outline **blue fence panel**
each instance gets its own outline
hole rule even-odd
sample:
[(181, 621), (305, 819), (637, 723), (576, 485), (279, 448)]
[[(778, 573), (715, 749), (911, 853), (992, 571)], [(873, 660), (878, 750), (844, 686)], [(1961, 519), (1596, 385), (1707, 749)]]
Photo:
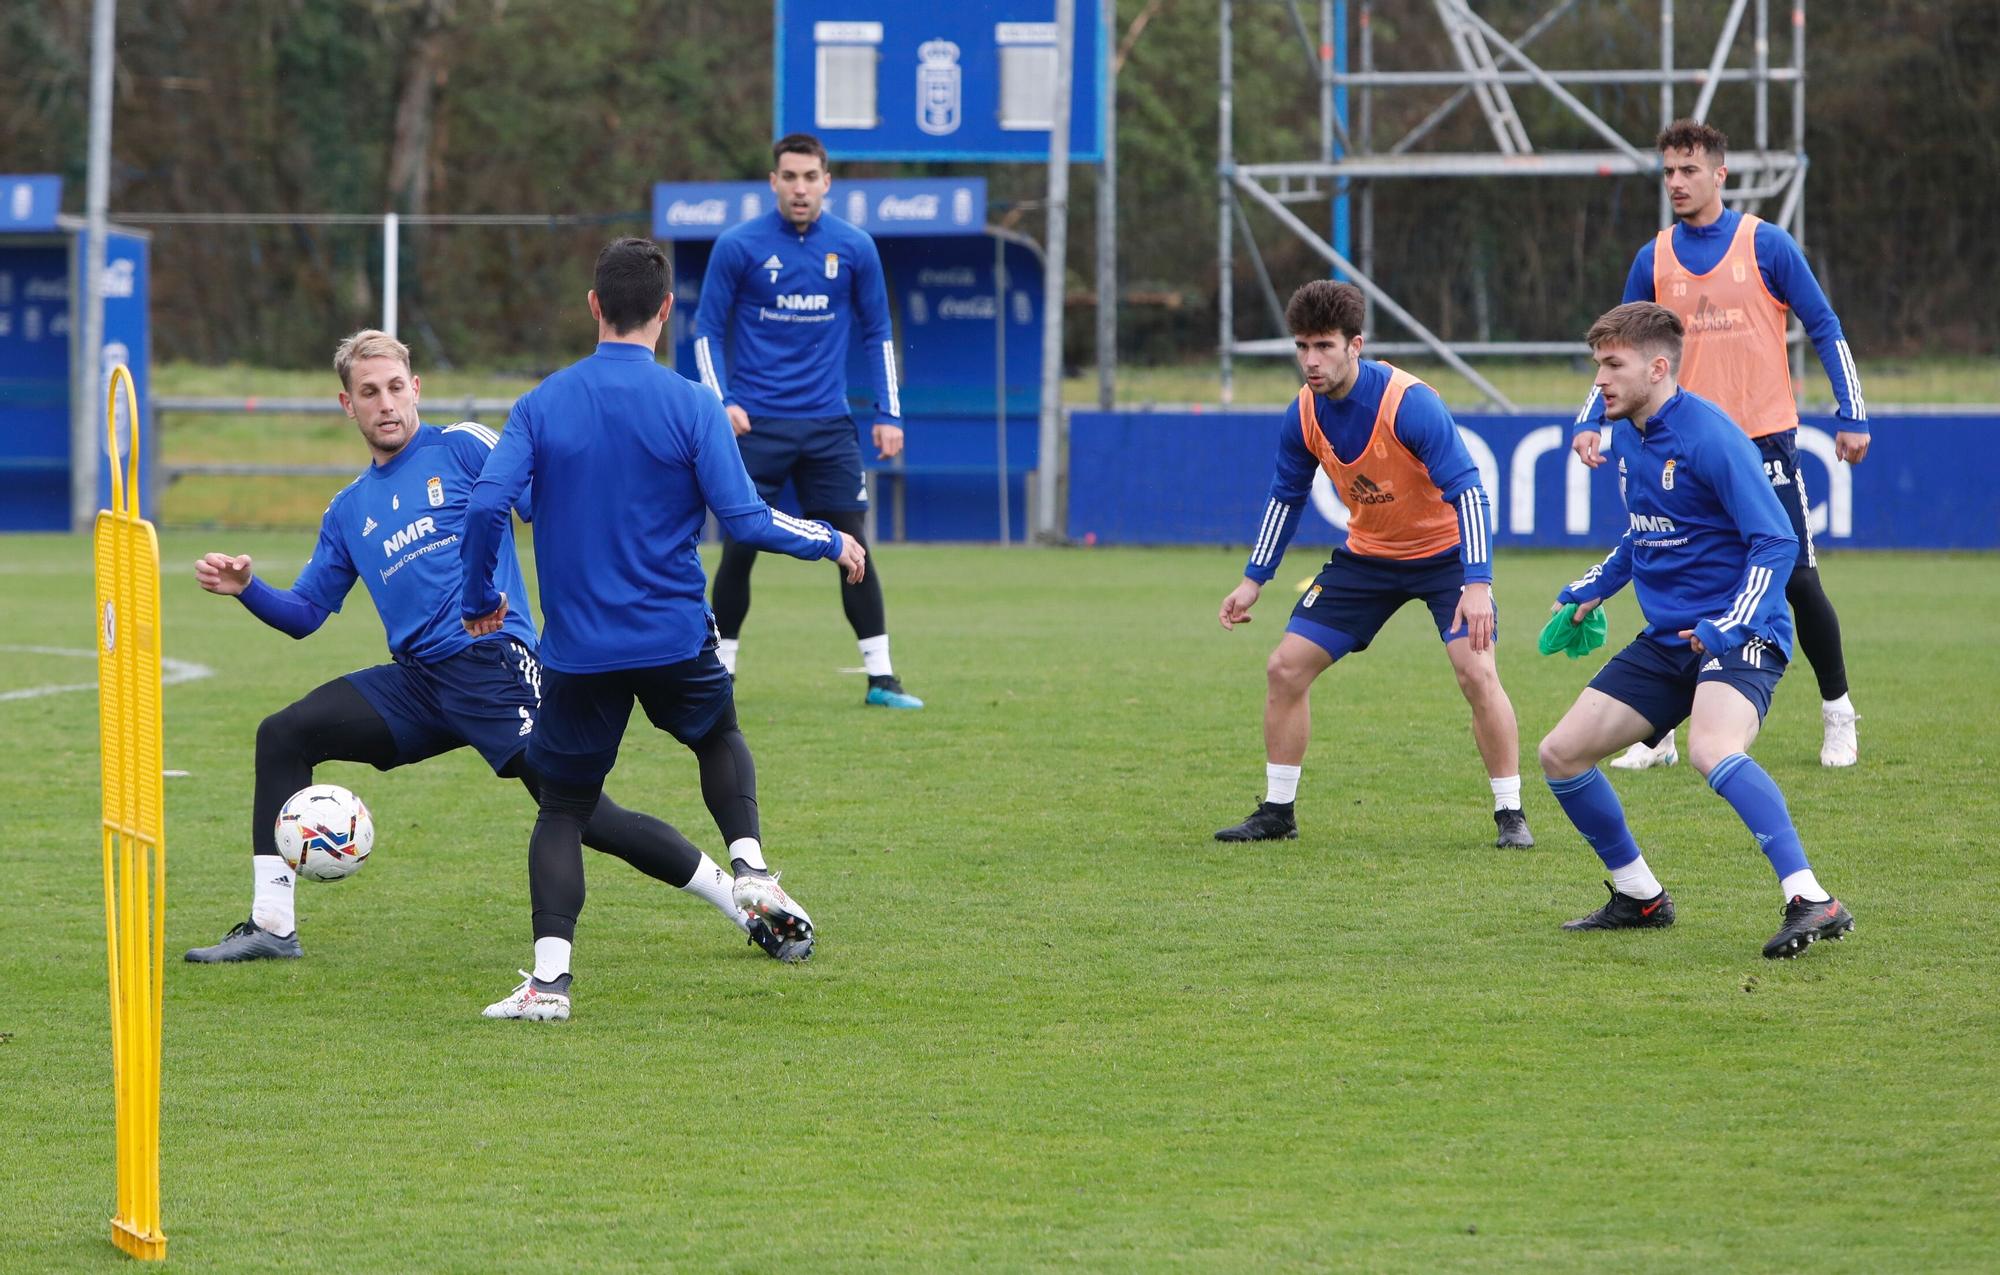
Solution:
[[(1123, 413), (1072, 413), (1070, 420), (1070, 493), (1066, 531), (1073, 538), (1128, 544), (1248, 543), (1265, 509), (1282, 409)], [(1801, 423), (1800, 448), (1816, 540), (1831, 546), (1934, 549), (2000, 549), (2000, 417), (1992, 414), (1872, 416), (1873, 451), (1859, 467), (1835, 461), (1832, 418), (1808, 417)], [(1569, 455), (1570, 418), (1553, 415), (1459, 415), (1457, 419), (1495, 505), (1495, 546), (1589, 547), (1612, 544), (1625, 528), (1614, 463), (1589, 472)], [(1343, 540), (1346, 513), (1322, 474), (1294, 543), (1318, 546)]]

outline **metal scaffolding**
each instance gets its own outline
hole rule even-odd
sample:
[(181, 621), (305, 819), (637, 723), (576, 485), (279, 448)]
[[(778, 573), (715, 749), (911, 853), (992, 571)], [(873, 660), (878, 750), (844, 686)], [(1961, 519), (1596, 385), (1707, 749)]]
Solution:
[[(1677, 118), (1676, 89), (1692, 85), (1697, 91), (1689, 117), (1705, 119), (1721, 84), (1748, 84), (1755, 100), (1752, 144), (1729, 151), (1729, 205), (1760, 214), (1769, 200), (1779, 201), (1773, 220), (1802, 244), (1805, 175), (1805, 0), (1731, 0), (1707, 60), (1698, 66), (1675, 65), (1675, 0), (1658, 0), (1658, 65), (1628, 68), (1549, 69), (1527, 51), (1548, 29), (1583, 6), (1580, 0), (1560, 0), (1512, 38), (1477, 13), (1471, 0), (1318, 0), (1318, 40), (1313, 39), (1300, 0), (1274, 0), (1287, 12), (1319, 90), (1319, 153), (1314, 159), (1238, 165), (1235, 156), (1234, 30), (1237, 8), (1260, 0), (1220, 0), (1219, 227), (1220, 390), (1223, 403), (1232, 402), (1234, 357), (1292, 356), (1280, 298), (1253, 232), (1248, 206), (1261, 208), (1367, 295), (1371, 328), (1378, 310), (1395, 319), (1411, 340), (1369, 342), (1371, 354), (1431, 353), (1465, 377), (1500, 411), (1519, 410), (1467, 361), (1476, 357), (1577, 356), (1588, 352), (1576, 341), (1445, 341), (1375, 279), (1375, 186), (1389, 179), (1608, 177), (1660, 173), (1652, 136), (1628, 139), (1565, 86), (1656, 86), (1660, 128)], [(1441, 23), (1454, 66), (1383, 71), (1375, 65), (1373, 21), (1378, 7), (1413, 22), (1426, 9)], [(1537, 149), (1515, 106), (1516, 92), (1545, 92), (1605, 143), (1604, 150)], [(1376, 98), (1442, 89), (1455, 91), (1404, 135), (1384, 147), (1375, 141)], [(1239, 240), (1255, 271), (1264, 307), (1279, 336), (1247, 339), (1237, 337), (1235, 251)], [(1419, 151), (1415, 147), (1469, 101), (1481, 113), (1494, 147), (1470, 152)], [(1770, 58), (1770, 10), (1790, 8), (1790, 61), (1775, 65)], [(1772, 92), (1790, 92), (1790, 148), (1772, 147)], [(1322, 233), (1293, 210), (1300, 205), (1330, 211), (1337, 233)], [(1358, 22), (1358, 69), (1346, 71), (1350, 6)], [(1340, 250), (1348, 207), (1355, 208), (1357, 251)], [(1747, 14), (1751, 35), (1748, 65), (1739, 65), (1736, 48)], [(1660, 224), (1671, 222), (1671, 208), (1660, 190)]]

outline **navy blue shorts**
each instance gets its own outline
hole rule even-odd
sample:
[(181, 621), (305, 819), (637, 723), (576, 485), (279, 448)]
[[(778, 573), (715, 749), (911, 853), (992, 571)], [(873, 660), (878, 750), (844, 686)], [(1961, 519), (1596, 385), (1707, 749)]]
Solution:
[(601, 782), (614, 766), (635, 698), (653, 724), (690, 748), (715, 730), (735, 725), (732, 682), (710, 643), (697, 657), (672, 664), (592, 673), (566, 673), (553, 669), (544, 670), (541, 712), (529, 753), (530, 764), (543, 774), (572, 783)]
[(775, 504), (788, 478), (794, 487), (801, 511), (808, 514), (866, 509), (867, 495), (856, 423), (851, 416), (813, 419), (780, 419), (751, 417), (751, 430), (737, 438), (744, 464), (765, 502)]
[(1405, 602), (1419, 598), (1430, 609), (1441, 640), (1448, 642), (1467, 635), (1467, 627), (1451, 628), (1464, 580), (1464, 569), (1457, 548), (1426, 559), (1400, 560), (1360, 556), (1339, 547), (1296, 604), (1286, 628), (1329, 651), (1336, 659), (1348, 652), (1365, 650), (1384, 624)]
[(1816, 567), (1816, 554), (1808, 524), (1810, 504), (1803, 474), (1799, 464), (1796, 428), (1753, 439), (1760, 452), (1765, 473), (1787, 514), (1799, 543), (1796, 567)]
[(1632, 641), (1600, 669), (1588, 686), (1636, 710), (1655, 730), (1646, 742), (1654, 747), (1690, 715), (1698, 683), (1720, 681), (1734, 688), (1754, 705), (1761, 721), (1768, 710), (1774, 692), (1788, 664), (1780, 649), (1755, 637), (1725, 656), (1697, 655), (1690, 646), (1672, 646), (1643, 635)]
[(397, 746), (396, 758), (385, 769), (403, 766), (470, 744), (497, 774), (526, 747), (536, 727), (542, 674), (535, 651), (511, 637), (497, 637), (477, 641), (461, 652), (432, 663), (399, 662), (362, 669), (345, 677), (386, 721)]

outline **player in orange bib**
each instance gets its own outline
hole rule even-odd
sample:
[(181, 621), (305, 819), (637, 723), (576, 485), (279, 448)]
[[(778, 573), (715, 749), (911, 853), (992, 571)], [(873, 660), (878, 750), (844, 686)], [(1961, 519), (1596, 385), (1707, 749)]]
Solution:
[[(1855, 364), (1840, 324), (1796, 242), (1780, 227), (1724, 206), (1726, 136), (1710, 125), (1682, 119), (1661, 132), (1657, 142), (1677, 223), (1641, 247), (1627, 279), (1623, 301), (1654, 301), (1674, 311), (1686, 328), (1679, 384), (1719, 404), (1759, 446), (1765, 471), (1799, 540), (1799, 555), (1785, 594), (1795, 616), (1798, 646), (1816, 674), (1822, 700), (1822, 765), (1848, 767), (1858, 761), (1857, 713), (1850, 699), (1838, 618), (1821, 582), (1808, 521), (1809, 497), (1798, 456), (1798, 417), (1785, 337), (1788, 320), (1795, 313), (1820, 358), (1837, 401), (1836, 458), (1858, 465), (1870, 449), (1866, 408)], [(1575, 452), (1591, 467), (1603, 464), (1604, 407), (1595, 389), (1576, 421)], [(1673, 764), (1679, 757), (1671, 733), (1655, 748), (1639, 743), (1612, 764), (1626, 770)]]
[(1473, 735), (1489, 775), (1499, 847), (1526, 848), (1535, 844), (1521, 808), (1516, 716), (1497, 674), (1488, 499), (1476, 468), (1438, 394), (1409, 373), (1361, 356), (1363, 297), (1354, 285), (1318, 279), (1295, 291), (1285, 311), (1306, 385), (1285, 415), (1270, 495), (1243, 580), (1222, 601), (1219, 619), (1225, 631), (1247, 622), (1264, 585), (1273, 577), (1319, 470), (1326, 474), (1351, 512), (1347, 538), (1301, 597), (1267, 666), (1265, 798), (1247, 819), (1214, 835), (1223, 842), (1296, 838), (1295, 797), (1310, 732), (1309, 691), (1314, 681), (1344, 655), (1363, 650), (1393, 613), (1412, 598), (1426, 603), (1473, 715)]

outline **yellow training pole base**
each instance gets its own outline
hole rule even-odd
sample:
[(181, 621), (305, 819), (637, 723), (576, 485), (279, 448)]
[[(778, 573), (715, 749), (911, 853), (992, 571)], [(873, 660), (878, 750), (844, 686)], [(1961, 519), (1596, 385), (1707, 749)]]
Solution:
[(132, 1257), (142, 1260), (165, 1260), (167, 1240), (163, 1233), (141, 1234), (120, 1218), (112, 1218), (112, 1240), (119, 1249)]

